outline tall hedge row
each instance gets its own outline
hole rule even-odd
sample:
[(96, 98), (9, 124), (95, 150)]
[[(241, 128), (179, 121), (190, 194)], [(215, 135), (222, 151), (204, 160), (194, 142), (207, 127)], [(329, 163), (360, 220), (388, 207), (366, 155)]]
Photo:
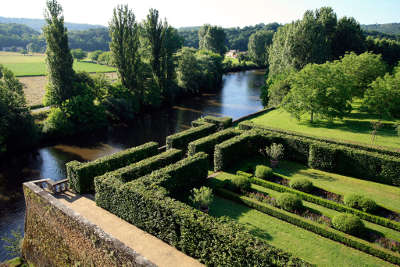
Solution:
[(154, 155), (158, 154), (158, 143), (154, 142), (151, 142), (135, 147), (107, 156), (97, 159), (97, 160), (85, 163), (81, 163), (77, 161), (71, 161), (66, 164), (67, 176), (69, 180), (70, 188), (80, 194), (89, 193), (94, 192), (94, 186), (93, 181), (94, 177), (105, 174), (104, 173), (112, 171)]
[(176, 148), (176, 149), (180, 149), (186, 152), (188, 144), (193, 141), (213, 133), (217, 130), (217, 126), (215, 124), (205, 123), (197, 127), (193, 127), (187, 130), (182, 131), (178, 133), (171, 135), (166, 138), (166, 143), (167, 149)]
[(113, 176), (104, 175), (95, 178), (96, 189), (96, 204), (102, 207), (151, 234), (174, 246), (188, 255), (198, 259), (209, 266), (310, 266), (310, 264), (276, 248), (250, 234), (236, 223), (230, 220), (214, 218), (172, 198), (173, 194), (185, 190), (190, 190), (192, 186), (191, 182), (198, 184), (203, 183), (207, 177), (208, 165), (207, 155), (203, 153), (198, 153), (160, 170), (156, 171), (149, 175), (124, 184)]
[[(400, 231), (400, 223), (395, 221), (390, 220), (382, 217), (377, 216), (355, 209), (349, 207), (338, 203), (333, 201), (318, 197), (314, 195), (303, 192), (275, 183), (264, 180), (255, 177), (252, 179), (252, 183), (280, 192), (286, 192), (294, 194), (298, 196), (302, 199), (306, 201), (314, 203), (325, 207), (331, 209), (341, 212), (345, 212), (354, 214), (367, 221), (387, 227), (395, 230)], [(275, 174), (273, 175), (284, 178), (286, 177)]]
[(171, 149), (164, 152), (154, 156), (129, 165), (106, 174), (107, 175), (113, 175), (115, 178), (120, 180), (125, 183), (136, 179), (150, 173), (155, 170), (162, 168), (170, 164), (172, 164), (182, 159), (183, 154), (181, 150), (175, 149)]
[(400, 157), (397, 157), (361, 150), (340, 145), (329, 144), (322, 142), (314, 141), (306, 138), (276, 133), (272, 133), (253, 129), (239, 136), (227, 140), (216, 146), (214, 156), (214, 162), (216, 171), (228, 168), (242, 158), (254, 155), (261, 149), (265, 149), (265, 146), (274, 143), (280, 143), (284, 145), (284, 149), (285, 159), (295, 161), (307, 165), (312, 168), (319, 169), (372, 181), (380, 183), (395, 185), (400, 185)]
[(246, 156), (250, 156), (255, 154), (261, 146), (258, 141), (261, 141), (260, 135), (253, 131), (250, 131), (237, 136), (236, 136), (221, 143), (215, 146), (214, 157), (214, 171), (226, 170), (243, 158), (246, 158)]
[[(298, 132), (292, 131), (260, 125), (254, 123), (250, 121), (244, 121), (239, 124), (239, 129), (244, 130), (259, 129), (271, 133), (275, 133), (287, 135), (300, 137), (308, 139), (312, 141), (316, 141), (323, 142), (330, 144), (347, 146), (348, 147), (371, 152), (375, 152), (380, 154), (398, 157), (400, 157), (400, 151), (394, 149), (386, 148), (382, 148), (374, 146), (370, 146), (366, 144), (356, 143), (348, 141), (339, 140), (333, 139), (328, 139), (316, 136), (309, 135)], [(394, 128), (394, 126), (391, 127)]]
[(218, 194), (230, 199), (244, 204), (250, 207), (272, 216), (290, 223), (322, 236), (341, 243), (372, 255), (395, 264), (400, 264), (400, 255), (391, 251), (379, 247), (366, 241), (325, 226), (304, 218), (300, 216), (274, 207), (247, 197), (239, 195), (222, 188), (217, 188)]
[(242, 132), (239, 130), (231, 128), (230, 128), (215, 133), (199, 139), (189, 143), (188, 148), (188, 155), (193, 155), (199, 152), (204, 152), (208, 154), (209, 156), (210, 161), (213, 162), (214, 154), (214, 150), (216, 145), (224, 141), (240, 134)]

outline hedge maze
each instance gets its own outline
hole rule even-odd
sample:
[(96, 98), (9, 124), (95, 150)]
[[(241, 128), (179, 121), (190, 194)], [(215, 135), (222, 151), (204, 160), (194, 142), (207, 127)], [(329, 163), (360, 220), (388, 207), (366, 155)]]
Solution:
[[(320, 223), (282, 209), (267, 202), (252, 198), (252, 193), (267, 194), (251, 188), (248, 192), (231, 190), (225, 182), (213, 181), (214, 178), (207, 179), (210, 170), (223, 173), (229, 172), (242, 161), (259, 156), (260, 150), (273, 143), (282, 143), (285, 149), (285, 160), (297, 162), (313, 168), (348, 175), (362, 179), (390, 185), (400, 185), (400, 159), (395, 151), (383, 150), (338, 142), (256, 127), (246, 122), (239, 124), (239, 129), (231, 128), (233, 119), (208, 116), (192, 123), (192, 128), (167, 137), (167, 151), (160, 152), (157, 143), (152, 142), (87, 163), (71, 162), (67, 164), (67, 173), (71, 188), (79, 193), (95, 193), (96, 204), (166, 242), (187, 254), (210, 266), (308, 266), (316, 264), (291, 255), (290, 251), (272, 246), (268, 241), (249, 232), (246, 227), (227, 217), (215, 217), (194, 208), (189, 204), (188, 197), (192, 189), (207, 185), (213, 188), (217, 195), (284, 221), (344, 245), (361, 251), (394, 264), (400, 264), (400, 251), (379, 246), (359, 237), (350, 235)], [(239, 171), (238, 175), (250, 180), (252, 184), (271, 190), (277, 194), (286, 193), (294, 194), (303, 201), (309, 202), (334, 211), (353, 214), (364, 220), (396, 231), (400, 231), (400, 222), (355, 209), (334, 201), (325, 199), (308, 192), (303, 192), (275, 182), (252, 177), (251, 173)], [(274, 178), (287, 179), (273, 172)]]

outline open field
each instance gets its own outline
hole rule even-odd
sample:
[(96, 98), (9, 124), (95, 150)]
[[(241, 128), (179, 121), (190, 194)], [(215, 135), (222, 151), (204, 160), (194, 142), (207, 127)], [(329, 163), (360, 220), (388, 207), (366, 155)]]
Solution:
[(256, 210), (220, 197), (215, 197), (210, 209), (210, 214), (217, 217), (227, 216), (246, 226), (251, 233), (261, 238), (266, 240), (273, 245), (280, 248), (319, 266), (386, 266), (393, 266), (382, 260), (328, 239), (268, 215)]
[[(0, 64), (1, 64), (13, 71), (15, 75), (19, 77), (24, 76), (37, 76), (46, 75), (46, 69), (45, 58), (44, 54), (23, 55), (19, 53), (4, 52), (0, 52)], [(74, 61), (74, 66), (73, 66), (76, 71), (97, 72), (110, 72), (115, 71), (115, 68), (103, 65), (88, 62), (80, 61)]]
[[(24, 91), (28, 106), (32, 106), (41, 105), (43, 101), (43, 98), (45, 94), (45, 90), (47, 82), (47, 76), (32, 76), (30, 77), (18, 77), (18, 78), (22, 84), (23, 83), (24, 87)], [(115, 72), (112, 72), (108, 73), (104, 73), (105, 76), (113, 82), (116, 81), (117, 77), (117, 73)]]
[[(323, 120), (317, 121), (313, 123), (309, 123), (309, 118), (305, 117), (298, 121), (287, 112), (282, 109), (277, 109), (250, 120), (254, 123), (270, 127), (293, 131), (320, 137), (361, 143), (372, 144), (371, 137), (372, 127), (370, 121), (376, 121), (377, 118), (361, 112), (356, 109), (347, 117), (342, 120), (337, 120), (330, 122)], [(376, 145), (396, 148), (400, 148), (400, 139), (393, 126), (393, 129), (382, 128), (378, 130), (378, 134), (374, 143)], [(392, 122), (400, 122), (398, 120)]]

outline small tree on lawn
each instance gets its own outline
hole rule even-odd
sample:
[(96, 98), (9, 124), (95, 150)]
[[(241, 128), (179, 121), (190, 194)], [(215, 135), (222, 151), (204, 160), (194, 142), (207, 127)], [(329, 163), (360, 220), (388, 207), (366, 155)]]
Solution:
[(211, 203), (213, 200), (213, 196), (212, 189), (203, 186), (199, 189), (194, 188), (192, 191), (192, 195), (190, 199), (194, 206), (205, 212), (208, 212), (208, 208)]

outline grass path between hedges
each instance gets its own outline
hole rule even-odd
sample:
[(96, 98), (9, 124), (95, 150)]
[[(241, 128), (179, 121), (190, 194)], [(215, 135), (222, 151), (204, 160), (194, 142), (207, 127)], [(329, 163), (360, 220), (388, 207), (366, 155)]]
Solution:
[(314, 185), (323, 189), (337, 194), (344, 195), (352, 193), (362, 194), (376, 201), (380, 205), (396, 212), (400, 212), (400, 187), (392, 186), (354, 178), (331, 173), (309, 168), (306, 166), (292, 162), (284, 161), (279, 164), (279, 166), (273, 171), (285, 176), (289, 179), (298, 178), (306, 178), (312, 181)]
[(389, 263), (367, 254), (323, 237), (283, 221), (229, 200), (216, 196), (210, 207), (210, 214), (217, 217), (227, 216), (246, 226), (251, 233), (265, 240), (269, 243), (285, 251), (290, 252), (296, 256), (304, 259), (318, 266), (330, 266), (334, 267), (341, 266), (352, 266), (356, 267), (363, 266), (394, 266)]
[[(326, 138), (335, 139), (360, 143), (371, 145), (371, 135), (372, 129), (370, 121), (376, 121), (376, 118), (365, 113), (361, 112), (356, 109), (347, 117), (342, 120), (335, 120), (332, 122), (322, 120), (314, 123), (313, 124), (309, 122), (309, 117), (305, 117), (302, 120), (298, 121), (287, 112), (282, 109), (277, 109), (249, 120), (256, 124), (298, 132), (305, 134)], [(375, 145), (395, 148), (400, 149), (400, 138), (397, 134), (394, 128), (392, 129), (380, 129), (376, 138)]]

